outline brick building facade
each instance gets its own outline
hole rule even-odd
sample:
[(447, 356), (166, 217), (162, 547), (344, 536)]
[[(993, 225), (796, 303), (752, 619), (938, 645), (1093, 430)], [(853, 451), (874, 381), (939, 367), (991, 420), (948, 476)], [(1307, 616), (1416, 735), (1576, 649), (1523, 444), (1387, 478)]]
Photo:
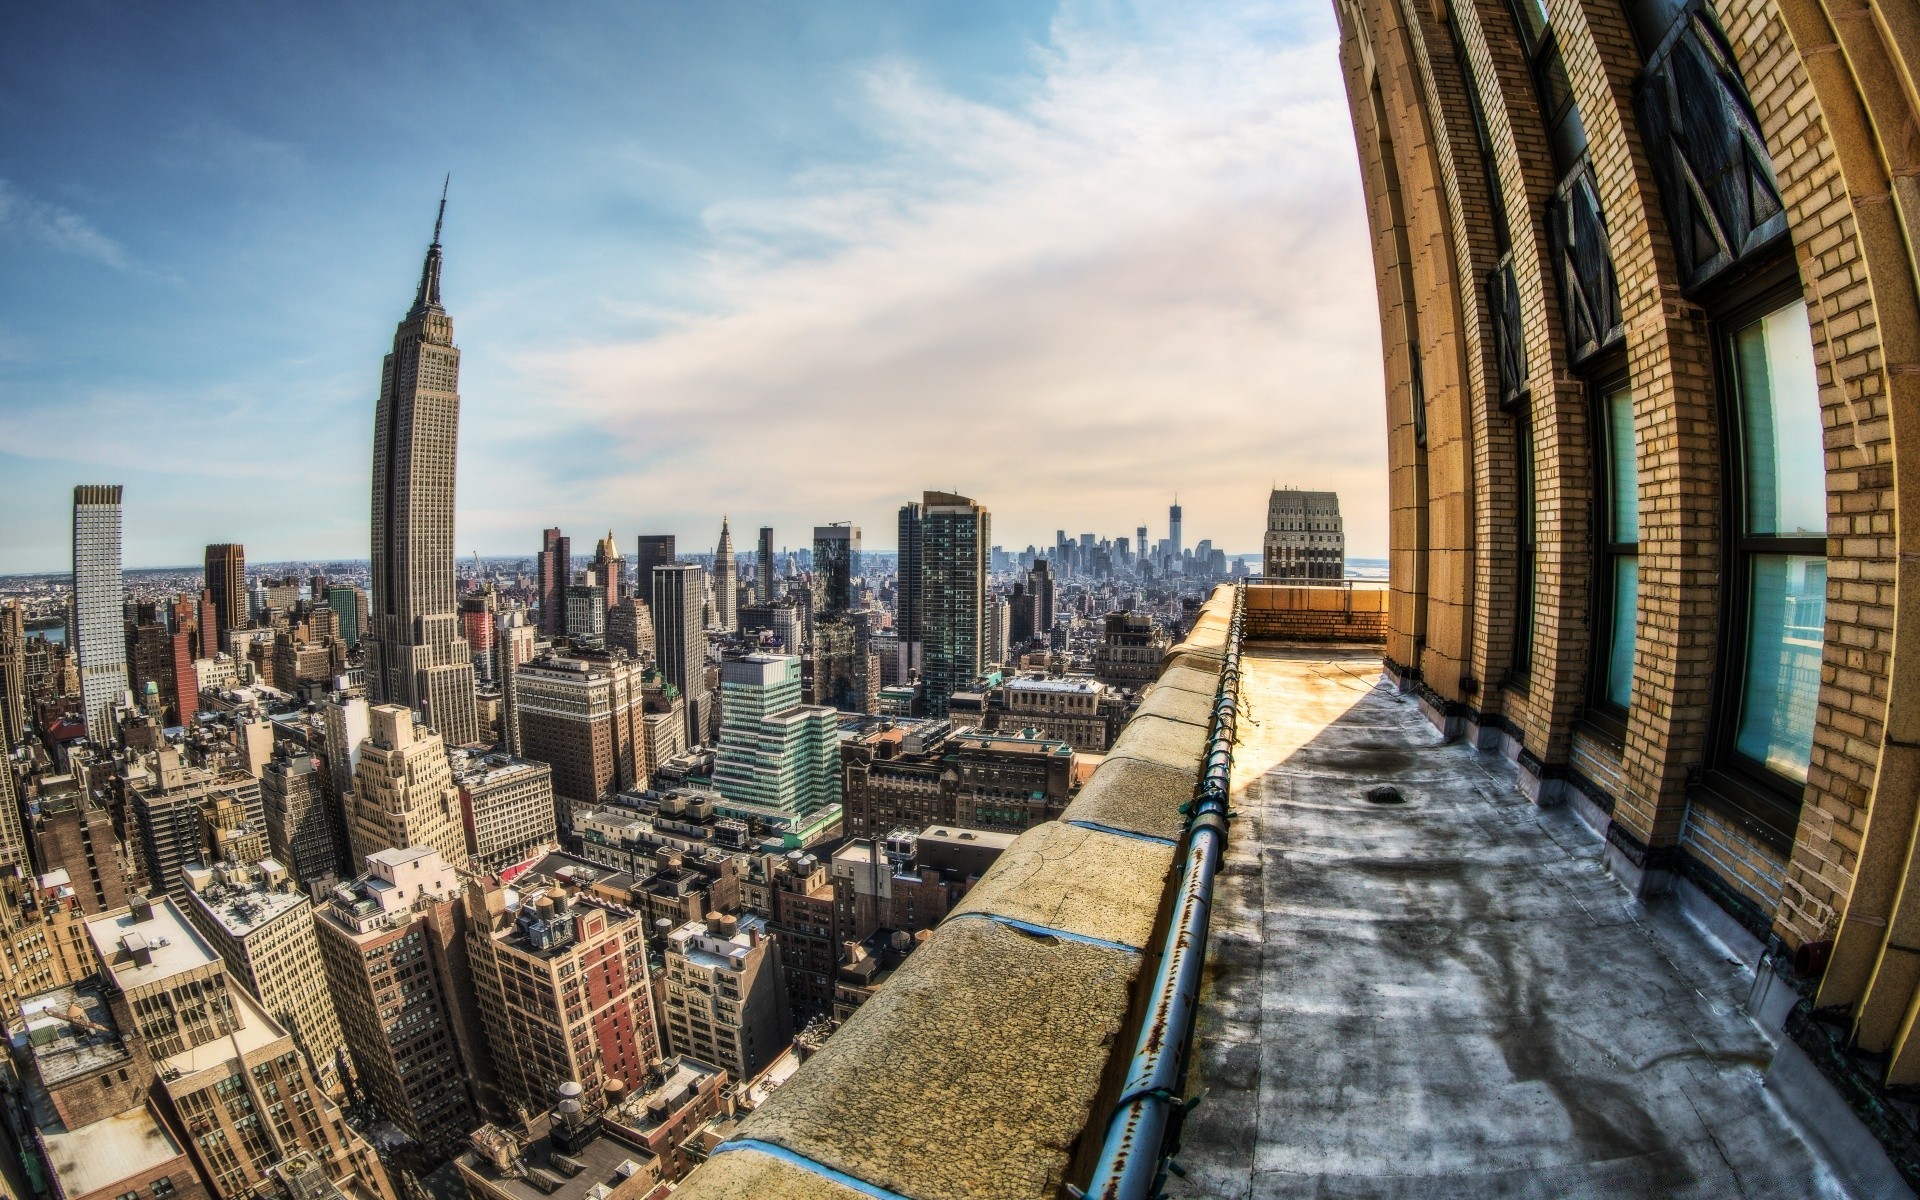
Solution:
[(1910, 1019), (1920, 972), (1907, 930), (1920, 911), (1920, 878), (1905, 869), (1919, 814), (1920, 707), (1911, 706), (1920, 604), (1908, 597), (1920, 522), (1902, 521), (1895, 480), (1920, 443), (1919, 161), (1912, 132), (1920, 109), (1920, 19), (1910, 3), (1853, 8), (1826, 0), (1717, 0), (1716, 4), (1562, 0), (1337, 0), (1341, 47), (1372, 232), (1388, 390), (1392, 579), (1387, 653), (1391, 670), (1439, 725), (1516, 756), (1529, 789), (1544, 802), (1571, 800), (1605, 831), (1613, 871), (1642, 894), (1690, 884), (1799, 963), (1812, 1008), (1845, 1013), (1852, 1047), (1885, 1059), (1885, 1084), (1920, 1082), (1920, 1040)]

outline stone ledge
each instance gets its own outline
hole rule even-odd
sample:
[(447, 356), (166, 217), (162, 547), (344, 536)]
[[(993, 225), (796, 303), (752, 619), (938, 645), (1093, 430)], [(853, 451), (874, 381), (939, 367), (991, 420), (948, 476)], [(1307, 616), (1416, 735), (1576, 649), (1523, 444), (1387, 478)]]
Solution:
[(1062, 814), (1062, 820), (1080, 821), (1146, 836), (1174, 840), (1184, 832), (1185, 817), (1178, 809), (1193, 795), (1200, 773), (1197, 759), (1193, 766), (1184, 768), (1128, 758), (1108, 757)]
[(1154, 928), (1158, 908), (1139, 903), (1143, 896), (1157, 896), (1165, 887), (1175, 854), (1171, 845), (1054, 822), (1027, 831), (971, 889), (954, 914), (984, 914), (1015, 919), (1077, 935), (1144, 949)]
[[(795, 1076), (742, 1124), (739, 1138), (763, 1144), (719, 1153), (681, 1184), (686, 1200), (733, 1200), (737, 1197), (838, 1200), (870, 1187), (919, 1200), (959, 1200), (983, 1195), (1053, 1200), (1073, 1172), (1086, 1172), (1102, 1120), (1120, 1082), (1116, 1074), (1138, 1028), (1141, 976), (1155, 956), (1076, 939), (1146, 947), (1165, 914), (1182, 812), (1197, 783), (1230, 627), (1233, 590), (1223, 586), (1208, 601), (1188, 638), (1166, 654), (1155, 690), (1063, 816), (1104, 828), (1052, 823), (1027, 831), (971, 891), (966, 900)], [(778, 1155), (792, 1153), (859, 1184), (857, 1189)], [(983, 917), (996, 917), (1064, 931), (1056, 938)]]
[(673, 1194), (677, 1200), (869, 1200), (866, 1194), (836, 1182), (819, 1173), (753, 1149), (737, 1149), (716, 1155), (697, 1168)]
[(1216, 695), (1216, 690), (1203, 693), (1175, 688), (1163, 688), (1155, 686), (1142, 703), (1134, 716), (1152, 716), (1199, 727), (1206, 734), (1210, 734)]
[(1073, 1149), (1088, 1121), (1110, 1055), (1127, 1021), (1130, 993), (1144, 956), (1068, 940), (1040, 938), (985, 919), (947, 921), (767, 1104), (743, 1121), (739, 1135), (776, 1145), (870, 1184), (920, 1200), (964, 1200), (984, 1194), (1037, 1200), (1057, 1196)]

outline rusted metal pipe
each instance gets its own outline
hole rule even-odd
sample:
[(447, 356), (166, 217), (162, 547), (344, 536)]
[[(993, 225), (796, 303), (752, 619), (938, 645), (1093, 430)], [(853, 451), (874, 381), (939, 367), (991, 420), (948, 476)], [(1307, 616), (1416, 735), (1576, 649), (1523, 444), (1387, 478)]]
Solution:
[(1230, 778), (1239, 698), (1240, 656), (1246, 593), (1243, 584), (1236, 586), (1224, 666), (1212, 716), (1210, 736), (1200, 778), (1190, 804), (1176, 908), (1167, 933), (1148, 1006), (1120, 1099), (1113, 1110), (1097, 1165), (1084, 1195), (1102, 1200), (1143, 1200), (1160, 1194), (1177, 1135), (1176, 1117), (1188, 1107), (1180, 1096), (1201, 982), (1215, 879), (1225, 849), (1229, 816)]

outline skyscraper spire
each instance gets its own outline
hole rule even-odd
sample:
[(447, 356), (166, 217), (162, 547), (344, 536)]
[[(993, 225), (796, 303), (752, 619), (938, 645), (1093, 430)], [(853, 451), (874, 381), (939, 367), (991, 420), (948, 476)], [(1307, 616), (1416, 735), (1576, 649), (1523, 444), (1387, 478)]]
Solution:
[(450, 172), (443, 182), (443, 194), (440, 200), (433, 238), (427, 251), (421, 279), (414, 304), (408, 315), (409, 320), (429, 311), (443, 311), (440, 293), (440, 280), (442, 256), (441, 238), (448, 187), (450, 183)]

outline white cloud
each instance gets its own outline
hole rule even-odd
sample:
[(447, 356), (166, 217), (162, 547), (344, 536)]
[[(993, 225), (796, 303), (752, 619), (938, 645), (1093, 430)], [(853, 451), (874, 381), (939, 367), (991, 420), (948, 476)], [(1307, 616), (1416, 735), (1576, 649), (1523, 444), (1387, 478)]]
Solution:
[(56, 250), (87, 258), (121, 270), (131, 269), (125, 252), (119, 244), (95, 228), (80, 214), (28, 195), (4, 179), (0, 179), (0, 228), (41, 243)]
[(463, 509), (463, 527), (480, 540), (525, 533), (533, 505), (598, 517), (696, 533), (728, 510), (739, 524), (770, 521), (798, 542), (802, 525), (844, 517), (867, 524), (870, 544), (889, 546), (891, 510), (924, 487), (957, 487), (990, 505), (1003, 544), (1048, 540), (1056, 526), (1119, 534), (1150, 514), (1158, 536), (1172, 491), (1182, 494), (1188, 541), (1208, 536), (1236, 551), (1256, 549), (1270, 482), (1341, 488), (1355, 552), (1384, 551), (1385, 458), (1376, 308), (1349, 121), (1328, 17), (1300, 36), (1276, 31), (1301, 8), (1146, 7), (1120, 36), (1068, 6), (1036, 58), (1042, 77), (1021, 99), (996, 106), (944, 91), (908, 62), (874, 64), (865, 79), (866, 119), (891, 151), (876, 162), (808, 169), (777, 194), (737, 198), (705, 213), (712, 248), (691, 291), (714, 301), (642, 336), (526, 354), (514, 366), (541, 429), (573, 448), (545, 479), (527, 479), (526, 422), (466, 425), (462, 474), (490, 480), (484, 510)]

